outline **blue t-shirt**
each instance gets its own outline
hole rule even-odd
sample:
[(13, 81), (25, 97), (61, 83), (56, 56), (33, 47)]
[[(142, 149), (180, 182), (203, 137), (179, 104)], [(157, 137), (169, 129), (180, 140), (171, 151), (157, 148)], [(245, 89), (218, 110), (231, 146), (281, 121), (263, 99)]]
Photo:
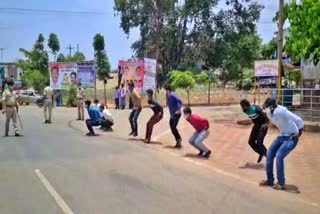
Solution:
[(99, 109), (96, 107), (87, 107), (88, 112), (90, 119), (96, 121), (100, 121), (101, 118)]
[(172, 118), (179, 109), (179, 106), (183, 103), (180, 98), (176, 96), (174, 92), (171, 92), (169, 96), (167, 98), (167, 105), (169, 109), (170, 115)]

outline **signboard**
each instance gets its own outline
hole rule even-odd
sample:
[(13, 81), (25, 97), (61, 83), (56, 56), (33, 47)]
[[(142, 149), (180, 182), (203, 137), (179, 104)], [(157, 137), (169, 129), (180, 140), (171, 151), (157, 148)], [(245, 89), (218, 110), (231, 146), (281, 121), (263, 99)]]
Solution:
[(64, 90), (68, 90), (71, 86), (73, 84), (77, 84), (77, 64), (75, 63), (51, 63), (49, 64), (50, 70), (50, 86), (54, 89)]
[(268, 60), (266, 61), (255, 61), (255, 77), (274, 77), (278, 76), (278, 61), (276, 60)]
[(155, 89), (156, 85), (156, 60), (154, 59), (145, 58), (144, 61), (144, 66), (145, 70), (144, 75), (143, 89), (146, 90), (151, 89)]
[(93, 60), (92, 62), (82, 62), (77, 64), (78, 68), (77, 69), (77, 82), (81, 84), (83, 88), (95, 88), (96, 81), (94, 80), (96, 79), (95, 72), (95, 68)]
[(143, 90), (144, 70), (144, 62), (143, 60), (135, 61), (124, 61), (120, 60), (118, 66), (118, 85), (123, 84), (127, 87), (129, 83), (132, 82), (134, 83), (135, 87), (138, 91), (142, 91)]

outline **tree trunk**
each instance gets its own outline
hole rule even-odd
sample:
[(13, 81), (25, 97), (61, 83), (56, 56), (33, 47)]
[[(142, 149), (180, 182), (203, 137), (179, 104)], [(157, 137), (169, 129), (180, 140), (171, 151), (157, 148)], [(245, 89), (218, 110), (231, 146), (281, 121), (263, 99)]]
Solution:
[(210, 95), (211, 90), (210, 86), (211, 88), (211, 84), (209, 81), (208, 88), (208, 105), (210, 105)]
[(187, 90), (188, 102), (188, 106), (190, 106), (190, 90)]
[(107, 105), (107, 100), (106, 87), (107, 81), (104, 81), (104, 101), (106, 107)]

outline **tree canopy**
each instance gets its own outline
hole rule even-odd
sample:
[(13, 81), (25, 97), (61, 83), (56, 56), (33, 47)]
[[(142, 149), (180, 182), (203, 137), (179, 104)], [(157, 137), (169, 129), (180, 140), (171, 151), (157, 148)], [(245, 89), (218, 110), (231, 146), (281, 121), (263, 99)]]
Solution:
[(48, 42), (48, 46), (51, 50), (53, 55), (54, 55), (55, 58), (57, 56), (55, 55), (59, 52), (60, 48), (60, 44), (58, 38), (58, 37), (55, 33), (51, 33), (49, 36)]
[(287, 15), (290, 23), (289, 33), (289, 37), (286, 46), (286, 51), (292, 55), (295, 60), (300, 60), (301, 58), (312, 59), (315, 64), (318, 64), (320, 57), (320, 20), (319, 22), (320, 6), (319, 1), (309, 0), (302, 0), (298, 4), (296, 0), (294, 0), (289, 3), (286, 6)]
[[(135, 28), (139, 28), (141, 38), (132, 44), (132, 48), (135, 53), (135, 57), (140, 58), (146, 57), (155, 58), (157, 51), (157, 43), (160, 51), (158, 61), (161, 65), (161, 77), (164, 82), (168, 72), (175, 70), (189, 70), (196, 71), (198, 62), (199, 62), (208, 69), (213, 68), (220, 68), (227, 69), (229, 73), (234, 75), (229, 75), (229, 81), (238, 77), (239, 70), (245, 67), (251, 66), (260, 46), (258, 37), (256, 34), (256, 22), (259, 18), (262, 7), (256, 1), (252, 0), (241, 1), (237, 0), (227, 0), (225, 9), (218, 9), (219, 0), (187, 0), (183, 1), (169, 0), (114, 0), (115, 4), (114, 8), (121, 19), (121, 26), (124, 32), (129, 35), (131, 30)], [(239, 48), (235, 49), (237, 46), (246, 48), (244, 51)]]

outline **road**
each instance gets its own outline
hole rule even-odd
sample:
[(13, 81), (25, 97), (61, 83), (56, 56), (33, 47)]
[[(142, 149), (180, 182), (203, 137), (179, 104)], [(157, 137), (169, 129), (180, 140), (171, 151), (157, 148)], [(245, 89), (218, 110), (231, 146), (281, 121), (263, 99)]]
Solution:
[[(74, 109), (55, 110), (53, 124), (43, 124), (42, 110), (34, 107), (22, 107), (20, 112), (24, 127), (23, 133), (24, 137), (18, 138), (12, 137), (0, 139), (0, 213), (34, 214), (69, 213), (68, 209), (74, 213), (104, 213), (121, 214), (128, 213), (132, 214), (171, 213), (208, 213), (212, 214), (221, 213), (261, 213), (319, 213), (319, 208), (293, 199), (289, 194), (251, 184), (202, 167), (178, 157), (172, 156), (162, 152), (124, 138), (109, 136), (103, 136), (90, 138), (85, 136), (80, 132), (69, 127), (68, 123), (75, 117)], [(1, 116), (0, 126), (3, 133), (4, 117)], [(64, 205), (68, 207), (63, 212)]]

